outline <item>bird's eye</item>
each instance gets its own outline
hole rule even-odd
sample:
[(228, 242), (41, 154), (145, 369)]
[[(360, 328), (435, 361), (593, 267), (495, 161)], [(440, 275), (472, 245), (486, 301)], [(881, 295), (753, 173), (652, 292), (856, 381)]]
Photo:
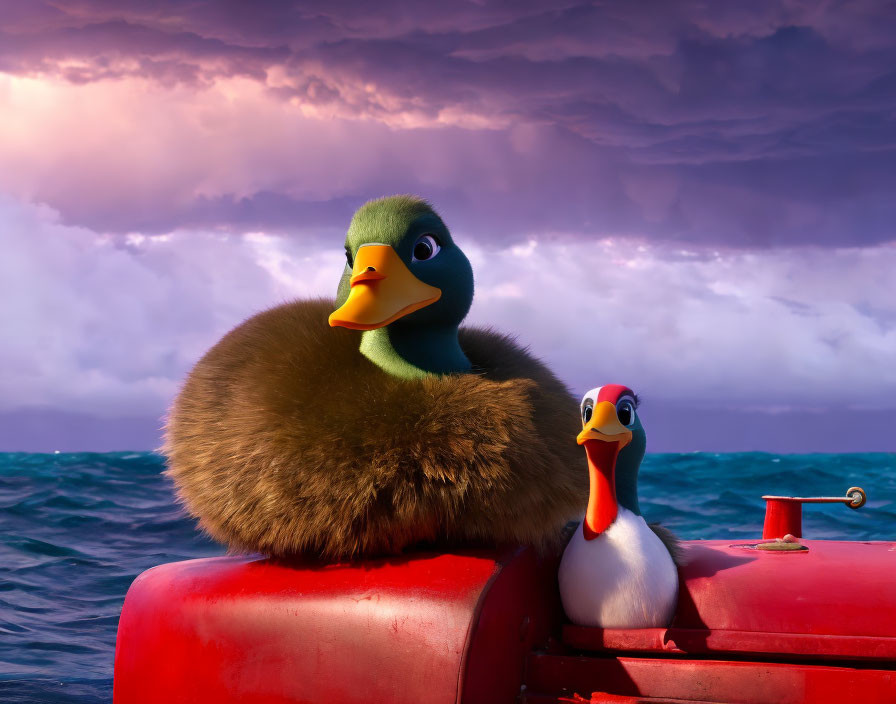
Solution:
[(617, 405), (616, 411), (619, 422), (626, 427), (630, 427), (634, 424), (635, 418), (635, 411), (633, 403), (628, 400), (622, 400)]
[(414, 245), (412, 257), (413, 261), (423, 261), (431, 259), (437, 255), (441, 248), (439, 242), (435, 236), (431, 234), (424, 234), (418, 238)]
[(351, 250), (347, 247), (346, 246), (345, 252), (347, 263), (347, 264), (350, 269), (353, 268), (353, 258), (351, 252)]
[(590, 404), (584, 406), (582, 413), (583, 423), (586, 424), (591, 420), (593, 413), (593, 406)]

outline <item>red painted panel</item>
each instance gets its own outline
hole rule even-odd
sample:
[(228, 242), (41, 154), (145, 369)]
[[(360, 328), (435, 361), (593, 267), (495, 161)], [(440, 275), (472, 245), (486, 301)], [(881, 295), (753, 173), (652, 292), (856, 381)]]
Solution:
[[(122, 612), (116, 652), (114, 698), (116, 704), (200, 702), (258, 704), (313, 702), (431, 702), (456, 703), (467, 653), (479, 649), (477, 639), (504, 650), (492, 659), (487, 685), (468, 676), (464, 685), (474, 702), (495, 691), (519, 693), (521, 664), (534, 636), (546, 630), (545, 599), (533, 604), (536, 563), (524, 550), (438, 555), (419, 555), (347, 565), (293, 567), (252, 558), (220, 558), (163, 565), (141, 575), (131, 587)], [(500, 587), (494, 602), (481, 598), (494, 584)], [(522, 619), (535, 624), (531, 633), (520, 638)], [(501, 578), (503, 570), (516, 559), (521, 562)], [(506, 598), (517, 590), (520, 594), (512, 603)], [(506, 647), (511, 635), (518, 647)]]
[(693, 541), (686, 543), (688, 563), (680, 570), (682, 585), (677, 614), (672, 625), (680, 628), (827, 635), (896, 637), (896, 543), (802, 540), (808, 552), (771, 552), (739, 547), (729, 541)]
[(857, 636), (844, 636), (671, 628), (627, 629), (600, 629), (565, 625), (563, 629), (563, 642), (573, 648), (583, 650), (606, 650), (636, 652), (661, 652), (667, 654), (735, 653), (743, 655), (781, 655), (793, 660), (804, 659), (852, 659), (896, 661), (896, 638)]
[(859, 669), (803, 664), (671, 659), (667, 658), (597, 657), (590, 658), (552, 655), (532, 655), (528, 665), (527, 693), (573, 698), (577, 695), (589, 700), (594, 692), (602, 693), (593, 700), (602, 702), (607, 694), (631, 697), (649, 697), (702, 702), (726, 702), (732, 704), (842, 704), (846, 702), (861, 702), (865, 704), (892, 704), (896, 699), (896, 672), (889, 670)]
[(670, 629), (592, 629), (566, 625), (563, 640), (574, 648), (596, 650), (658, 651), (668, 653), (714, 653), (777, 654), (795, 658), (857, 658), (882, 660), (896, 657), (896, 543), (802, 540), (807, 552), (775, 552), (752, 549), (751, 543), (731, 543), (727, 541), (690, 541), (684, 543), (688, 562), (680, 571), (680, 593), (677, 614)]
[(522, 551), (512, 560), (505, 563), (483, 594), (481, 607), (471, 639), (464, 675), (461, 701), (465, 704), (494, 704), (498, 702), (515, 702), (520, 692), (526, 658), (534, 646), (545, 643), (562, 618), (562, 613), (556, 581), (559, 560), (555, 558), (537, 558), (531, 550)]
[(689, 700), (617, 695), (600, 692), (594, 692), (590, 698), (584, 698), (578, 695), (568, 696), (538, 695), (527, 694), (522, 697), (521, 704), (693, 704), (693, 700)]

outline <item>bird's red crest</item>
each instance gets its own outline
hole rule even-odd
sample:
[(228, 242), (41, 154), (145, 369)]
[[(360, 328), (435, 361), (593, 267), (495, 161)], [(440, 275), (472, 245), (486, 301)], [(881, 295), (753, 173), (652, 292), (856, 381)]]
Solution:
[(624, 396), (628, 396), (635, 397), (634, 392), (629, 388), (625, 386), (616, 384), (601, 386), (596, 403), (607, 401), (614, 405)]

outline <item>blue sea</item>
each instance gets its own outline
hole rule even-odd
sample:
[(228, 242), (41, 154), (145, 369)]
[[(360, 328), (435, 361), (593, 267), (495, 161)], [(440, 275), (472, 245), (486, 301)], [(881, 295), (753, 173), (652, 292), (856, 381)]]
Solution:
[[(151, 453), (120, 453), (34, 454), (0, 454), (0, 684), (0, 701), (6, 703), (111, 702), (114, 648), (118, 617), (127, 588), (138, 573), (159, 563), (223, 554), (223, 550), (202, 536), (173, 500), (172, 486), (162, 474), (163, 459)], [(849, 486), (862, 486), (868, 494), (867, 506), (855, 511), (840, 505), (807, 506), (804, 510), (804, 536), (818, 538), (864, 540), (896, 538), (896, 454), (794, 455), (696, 453), (647, 455), (641, 469), (640, 492), (643, 512), (649, 520), (659, 520), (683, 538), (755, 538), (760, 536), (764, 512), (761, 494), (842, 495)]]

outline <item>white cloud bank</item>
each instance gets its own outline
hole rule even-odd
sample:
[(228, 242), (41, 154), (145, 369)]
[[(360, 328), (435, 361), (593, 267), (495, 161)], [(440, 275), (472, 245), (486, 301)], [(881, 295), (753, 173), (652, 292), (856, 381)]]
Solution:
[[(473, 264), (478, 287), (470, 320), (516, 334), (578, 391), (603, 383), (627, 383), (649, 398), (715, 407), (743, 407), (776, 410), (838, 407), (893, 409), (896, 403), (896, 245), (856, 249), (781, 249), (758, 252), (688, 252), (615, 239), (568, 245), (534, 240), (529, 245), (492, 251), (476, 245), (475, 233), (457, 234)], [(176, 232), (160, 237), (129, 236), (125, 241), (107, 238), (85, 229), (65, 226), (51, 209), (0, 197), (0, 411), (39, 406), (107, 416), (161, 414), (190, 366), (228, 329), (253, 313), (293, 297), (333, 294), (342, 267), (341, 236), (335, 232), (332, 249), (307, 251), (301, 242), (256, 233), (236, 236), (204, 232)]]
[(841, 404), (856, 408), (896, 408), (896, 246), (888, 245), (857, 249), (776, 249), (757, 252), (697, 252), (645, 246), (629, 241), (606, 240), (572, 246), (532, 245), (492, 255), (477, 252), (473, 270), (478, 272), (481, 290), (474, 308), (476, 321), (495, 321), (517, 332), (579, 392), (603, 383), (626, 383), (650, 398), (707, 406), (772, 410), (825, 408)]
[(159, 237), (130, 236), (118, 241), (84, 229), (61, 225), (54, 211), (8, 199), (0, 199), (0, 327), (4, 343), (0, 347), (0, 411), (37, 405), (110, 416), (160, 414), (175, 394), (182, 376), (212, 343), (243, 318), (297, 295), (311, 295), (326, 290), (330, 277), (327, 268), (338, 270), (345, 258), (340, 251), (317, 254), (306, 261), (294, 247), (289, 256), (290, 267), (285, 266), (276, 241), (256, 233), (238, 237), (212, 233), (179, 232)]

